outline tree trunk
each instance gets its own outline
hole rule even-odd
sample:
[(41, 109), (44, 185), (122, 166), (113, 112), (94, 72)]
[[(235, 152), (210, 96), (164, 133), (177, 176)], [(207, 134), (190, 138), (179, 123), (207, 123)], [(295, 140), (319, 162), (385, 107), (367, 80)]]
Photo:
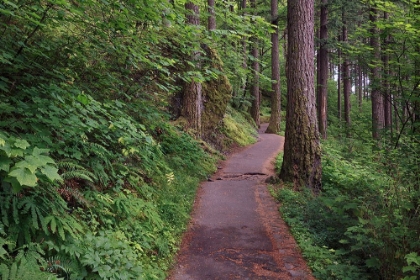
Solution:
[(357, 84), (358, 104), (359, 109), (360, 113), (362, 109), (363, 95), (363, 74), (362, 69), (360, 65), (361, 64), (357, 65), (357, 77), (358, 75)]
[[(351, 85), (349, 65), (348, 55), (346, 53), (344, 56), (343, 54), (342, 72), (343, 88), (344, 104), (344, 108), (346, 127), (347, 136), (349, 136), (349, 129), (351, 124), (350, 113), (350, 103)], [(345, 11), (343, 9), (342, 16), (342, 24), (343, 22), (342, 31), (342, 41), (345, 45), (346, 44), (348, 40), (348, 35)]]
[[(251, 38), (253, 42), (252, 51), (253, 61), (252, 65), (253, 73), (253, 77), (251, 89), (251, 95), (253, 99), (250, 113), (252, 118), (255, 122), (258, 127), (260, 126), (260, 100), (259, 77), (259, 73), (260, 69), (259, 60), (259, 48), (258, 37)], [(251, 8), (256, 9), (256, 0), (251, 0)]]
[(265, 133), (276, 133), (280, 132), (281, 112), (281, 103), (280, 80), (280, 72), (279, 49), (279, 41), (278, 18), (278, 0), (271, 0), (271, 13), (272, 23), (275, 27), (275, 32), (271, 34), (272, 49), (271, 50), (271, 68), (272, 80), (271, 105), (271, 112), (269, 125)]
[[(418, 56), (415, 56), (415, 61), (414, 65), (415, 69), (414, 76), (413, 98), (414, 98), (413, 103), (413, 120), (412, 129), (413, 133), (415, 133), (419, 131), (420, 127), (420, 60)], [(420, 1), (418, 0), (415, 3), (414, 9), (414, 13), (416, 17), (416, 23), (415, 21), (416, 26), (419, 26), (420, 24), (419, 20), (420, 16)], [(415, 48), (416, 55), (420, 53), (420, 46), (418, 40)]]
[[(390, 68), (389, 63), (390, 57), (387, 49), (389, 44), (390, 36), (388, 35), (383, 39), (384, 53), (382, 57), (384, 72), (384, 76), (382, 80), (383, 84), (382, 86), (384, 91), (384, 125), (387, 130), (392, 130), (392, 114), (391, 97), (390, 74)], [(384, 11), (384, 19), (386, 22), (389, 18), (389, 13)]]
[(379, 139), (381, 130), (384, 128), (384, 110), (383, 97), (381, 93), (380, 84), (380, 78), (381, 80), (380, 72), (381, 70), (379, 66), (381, 61), (380, 49), (379, 36), (379, 31), (376, 26), (377, 18), (377, 9), (373, 7), (370, 11), (371, 33), (370, 43), (374, 53), (373, 60), (371, 63), (371, 77), (372, 89), (371, 93), (372, 109), (372, 133), (373, 139)]
[[(248, 61), (248, 54), (246, 38), (242, 38), (242, 47), (243, 57), (242, 68), (247, 71), (248, 65), (247, 66)], [(247, 85), (248, 75), (245, 75), (243, 78), (241, 88), (241, 92), (244, 96), (246, 94), (247, 90)], [(241, 3), (241, 7), (242, 11), (246, 10), (247, 2), (246, 0), (242, 0)], [(244, 17), (246, 15), (245, 12), (241, 12)]]
[(320, 31), (319, 35), (320, 42), (318, 56), (318, 72), (317, 76), (318, 80), (317, 87), (317, 100), (318, 122), (320, 135), (323, 139), (327, 139), (327, 101), (328, 79), (328, 47), (327, 49), (328, 31), (327, 25), (328, 23), (328, 0), (321, 0), (320, 25)]
[(216, 24), (215, 7), (215, 0), (208, 0), (208, 10), (209, 14), (208, 21), (208, 30), (211, 31), (215, 30), (216, 28)]
[[(188, 124), (188, 128), (195, 130), (197, 136), (201, 136), (201, 127), (202, 87), (201, 83), (197, 81), (192, 80), (184, 85), (183, 107), (181, 113), (182, 116), (186, 118)], [(191, 2), (185, 3), (185, 7), (189, 13), (187, 15), (187, 21), (189, 24), (199, 26), (199, 10), (198, 6)], [(199, 51), (194, 51), (191, 56), (191, 61), (199, 68), (200, 53)]]
[[(341, 122), (342, 114), (342, 109), (341, 102), (342, 104), (341, 97), (341, 72), (342, 74), (341, 67), (341, 59), (342, 53), (341, 48), (338, 48), (338, 68), (337, 66), (338, 75), (337, 88), (338, 86), (337, 95), (337, 108), (338, 116), (337, 116)], [(341, 41), (341, 37), (339, 34), (338, 39), (338, 41)]]
[(287, 182), (293, 182), (296, 189), (305, 186), (311, 189), (314, 193), (318, 193), (321, 188), (321, 154), (316, 112), (316, 102), (314, 82), (314, 0), (288, 0), (288, 45), (287, 98), (288, 102), (287, 106), (285, 142), (283, 162), (280, 174), (280, 178)]

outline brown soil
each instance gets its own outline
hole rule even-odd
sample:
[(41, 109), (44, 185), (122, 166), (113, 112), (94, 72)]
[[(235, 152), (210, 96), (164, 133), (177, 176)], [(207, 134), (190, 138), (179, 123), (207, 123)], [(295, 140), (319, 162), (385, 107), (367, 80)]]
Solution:
[(257, 143), (229, 156), (209, 182), (203, 183), (198, 192), (190, 226), (184, 236), (175, 267), (171, 271), (168, 280), (259, 279), (314, 279), (285, 223), (280, 217), (278, 206), (267, 190), (265, 180), (274, 173), (273, 160), (283, 147), (284, 138), (277, 135), (261, 133), (265, 127), (262, 127)]

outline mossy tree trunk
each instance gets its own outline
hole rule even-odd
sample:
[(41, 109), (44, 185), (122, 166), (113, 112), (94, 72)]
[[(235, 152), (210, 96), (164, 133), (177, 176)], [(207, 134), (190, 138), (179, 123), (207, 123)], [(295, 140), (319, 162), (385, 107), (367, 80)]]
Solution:
[[(190, 81), (185, 84), (184, 89), (183, 104), (181, 112), (181, 115), (186, 118), (188, 124), (188, 128), (195, 130), (197, 136), (201, 136), (201, 114), (202, 108), (202, 87), (201, 82), (196, 80), (192, 77)], [(192, 2), (188, 2), (184, 5), (188, 12), (187, 17), (187, 21), (189, 24), (199, 26), (200, 22), (199, 17), (199, 7)], [(191, 53), (191, 61), (199, 68), (200, 53), (198, 50)]]
[(288, 46), (287, 97), (288, 103), (286, 117), (286, 125), (284, 155), (282, 167), (280, 173), (280, 178), (286, 182), (292, 182), (297, 189), (303, 186), (310, 188), (315, 194), (321, 189), (321, 175), (322, 171), (321, 162), (321, 153), (315, 103), (314, 68), (314, 0), (288, 0)]
[[(259, 76), (260, 67), (259, 62), (259, 44), (258, 39), (256, 36), (252, 39), (253, 43), (252, 50), (253, 61), (252, 66), (253, 72), (253, 76), (251, 90), (251, 95), (253, 99), (250, 113), (258, 128), (260, 124), (260, 99)], [(256, 4), (256, 0), (251, 0), (251, 8), (255, 10), (257, 8)]]
[(271, 13), (272, 23), (275, 27), (275, 31), (271, 35), (272, 48), (271, 51), (271, 68), (272, 80), (271, 105), (271, 114), (268, 129), (267, 127), (266, 133), (276, 133), (280, 132), (281, 112), (281, 103), (280, 80), (280, 72), (279, 49), (279, 41), (278, 18), (278, 0), (271, 0)]
[[(244, 73), (247, 70), (248, 66), (248, 55), (247, 40), (244, 36), (242, 39), (242, 49), (243, 57), (242, 68), (244, 69)], [(241, 86), (240, 94), (246, 95), (247, 85), (247, 76), (249, 75), (244, 75)], [(246, 0), (242, 0), (241, 2), (241, 6), (242, 14), (245, 18), (246, 14), (245, 11), (247, 7), (247, 2)]]

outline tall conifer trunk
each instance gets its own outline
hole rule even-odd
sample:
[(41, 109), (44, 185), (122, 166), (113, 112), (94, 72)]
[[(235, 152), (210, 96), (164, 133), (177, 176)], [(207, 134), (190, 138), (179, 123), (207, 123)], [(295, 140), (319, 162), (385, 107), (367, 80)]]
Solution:
[[(183, 104), (182, 108), (181, 113), (186, 119), (188, 123), (188, 127), (193, 129), (197, 132), (197, 136), (201, 136), (201, 124), (202, 102), (202, 84), (198, 81), (192, 80), (185, 84), (184, 89)], [(187, 21), (189, 24), (198, 26), (200, 24), (199, 15), (199, 7), (191, 2), (184, 4), (187, 11)], [(199, 51), (194, 51), (191, 56), (191, 61), (199, 68), (200, 53)]]
[(371, 63), (371, 77), (370, 81), (372, 86), (371, 96), (372, 104), (372, 137), (375, 139), (379, 139), (381, 130), (384, 128), (384, 110), (383, 97), (381, 93), (380, 82), (380, 67), (381, 57), (380, 52), (379, 31), (376, 25), (378, 14), (377, 9), (373, 6), (370, 10), (371, 34), (370, 44), (373, 50), (373, 60)]
[(320, 25), (320, 29), (319, 36), (320, 42), (318, 54), (318, 73), (317, 77), (318, 81), (317, 86), (317, 104), (318, 122), (320, 135), (323, 139), (327, 139), (327, 100), (328, 78), (328, 50), (327, 46), (328, 34), (328, 30), (327, 26), (328, 22), (328, 0), (321, 0)]
[(318, 128), (317, 123), (314, 78), (314, 0), (288, 0), (288, 45), (287, 98), (288, 102), (287, 107), (285, 141), (283, 162), (280, 174), (280, 178), (285, 181), (292, 182), (297, 189), (303, 186), (310, 188), (316, 194), (321, 188), (321, 154)]
[(208, 10), (209, 14), (208, 21), (208, 30), (211, 31), (215, 30), (216, 28), (216, 22), (215, 5), (215, 0), (208, 0)]
[[(253, 98), (251, 109), (251, 116), (255, 122), (258, 127), (260, 126), (260, 99), (259, 76), (260, 67), (259, 62), (259, 44), (258, 39), (256, 36), (252, 39), (253, 43), (252, 50), (253, 61), (252, 66), (253, 72), (253, 76), (251, 90), (251, 95)], [(256, 11), (256, 0), (251, 0), (251, 7)]]
[[(338, 64), (337, 69), (338, 73), (337, 74), (338, 78), (337, 89), (337, 108), (338, 116), (337, 116), (341, 122), (342, 116), (342, 107), (341, 102), (342, 104), (341, 93), (341, 82), (342, 70), (341, 63), (342, 53), (341, 48), (338, 48)], [(338, 41), (341, 41), (341, 35), (338, 36)]]
[[(387, 49), (389, 44), (390, 38), (389, 34), (383, 39), (384, 53), (383, 51), (382, 61), (383, 59), (384, 76), (382, 80), (383, 81), (384, 99), (384, 125), (386, 129), (391, 130), (392, 128), (392, 114), (391, 95), (390, 76), (391, 76), (389, 63), (390, 57)], [(389, 18), (389, 13), (384, 11), (384, 19), (386, 22)]]
[[(343, 55), (342, 72), (343, 90), (344, 104), (344, 113), (346, 125), (347, 136), (349, 136), (349, 129), (351, 124), (350, 113), (350, 105), (351, 83), (350, 76), (349, 61), (348, 56), (349, 55), (345, 54)], [(346, 14), (344, 10), (345, 9), (343, 6), (342, 17), (342, 24), (343, 22), (342, 31), (342, 40), (344, 44), (346, 44), (348, 40), (348, 35), (346, 18)]]
[(275, 31), (271, 35), (272, 48), (271, 51), (271, 77), (272, 81), (271, 104), (271, 114), (268, 129), (267, 127), (266, 133), (276, 133), (280, 132), (281, 112), (281, 103), (280, 80), (280, 72), (279, 49), (279, 41), (278, 18), (278, 0), (271, 0), (271, 13), (272, 23), (275, 27)]

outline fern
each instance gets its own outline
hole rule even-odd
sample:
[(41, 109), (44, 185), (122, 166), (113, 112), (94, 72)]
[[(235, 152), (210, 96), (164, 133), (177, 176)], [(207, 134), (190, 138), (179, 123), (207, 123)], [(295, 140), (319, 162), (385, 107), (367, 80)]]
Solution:
[(49, 272), (43, 271), (40, 268), (40, 264), (45, 262), (42, 256), (43, 252), (39, 245), (35, 243), (31, 243), (23, 247), (18, 250), (15, 259), (8, 259), (0, 265), (0, 274), (2, 280), (55, 280), (62, 279), (64, 278), (59, 278), (55, 275)]
[(57, 165), (62, 172), (61, 176), (64, 180), (77, 179), (83, 179), (92, 182), (97, 179), (95, 175), (82, 166), (78, 164), (74, 161), (66, 159), (58, 162)]

